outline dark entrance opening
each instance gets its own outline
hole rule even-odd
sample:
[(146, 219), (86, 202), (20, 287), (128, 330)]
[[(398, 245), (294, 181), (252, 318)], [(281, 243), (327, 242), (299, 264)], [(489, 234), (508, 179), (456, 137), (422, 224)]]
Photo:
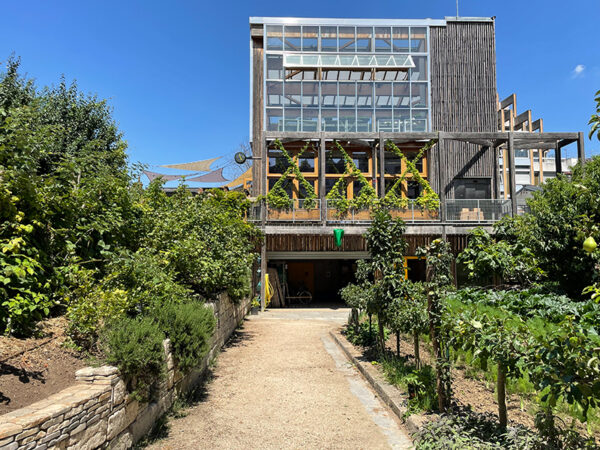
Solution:
[[(287, 300), (285, 306), (308, 306), (312, 307), (327, 306), (343, 307), (345, 304), (339, 294), (339, 290), (351, 282), (355, 282), (356, 260), (345, 259), (325, 260), (319, 260), (271, 261), (268, 267), (277, 269), (282, 292), (284, 292)], [(310, 301), (304, 298), (306, 292), (310, 293)]]

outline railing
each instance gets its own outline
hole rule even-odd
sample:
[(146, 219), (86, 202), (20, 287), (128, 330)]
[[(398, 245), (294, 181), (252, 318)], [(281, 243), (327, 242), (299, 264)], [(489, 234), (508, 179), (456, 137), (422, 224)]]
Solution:
[(499, 220), (503, 217), (511, 214), (511, 201), (504, 199), (455, 199), (451, 200), (446, 200), (446, 222), (495, 222)]
[[(371, 220), (371, 212), (370, 208), (356, 209), (351, 208), (347, 211), (339, 211), (335, 206), (335, 200), (326, 200), (326, 216), (327, 222), (343, 224), (346, 223), (369, 223)], [(432, 210), (424, 209), (418, 205), (415, 200), (408, 200), (408, 205), (404, 208), (395, 208), (389, 209), (392, 217), (401, 219), (408, 223), (421, 222), (428, 222), (439, 221), (440, 217), (440, 213), (439, 209)]]
[[(371, 222), (371, 212), (370, 208), (356, 209), (352, 208), (340, 211), (335, 206), (335, 200), (325, 200), (322, 209), (320, 199), (311, 200), (309, 204), (305, 204), (306, 200), (294, 199), (289, 209), (278, 209), (270, 207), (264, 203), (252, 205), (248, 212), (248, 222), (262, 222), (263, 218), (268, 224), (304, 224), (308, 225), (312, 223), (343, 224), (367, 224)], [(505, 216), (511, 216), (511, 199), (473, 199), (459, 200), (454, 199), (445, 201), (446, 223), (493, 223)], [(406, 208), (392, 208), (390, 212), (393, 218), (400, 218), (407, 223), (440, 223), (442, 218), (440, 209), (430, 210), (421, 208), (415, 200), (409, 200)], [(517, 213), (521, 214), (526, 211), (520, 207)]]

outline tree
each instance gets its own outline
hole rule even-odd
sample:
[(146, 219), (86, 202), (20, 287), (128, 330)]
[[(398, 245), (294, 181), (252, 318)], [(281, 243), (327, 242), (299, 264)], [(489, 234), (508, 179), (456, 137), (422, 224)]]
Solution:
[(371, 309), (378, 315), (379, 339), (380, 350), (385, 351), (384, 326), (388, 319), (390, 305), (398, 299), (405, 298), (407, 285), (404, 266), (404, 255), (407, 249), (407, 244), (403, 236), (405, 232), (404, 222), (400, 219), (392, 219), (391, 215), (386, 208), (376, 208), (373, 213), (372, 222), (365, 236), (371, 257), (370, 264), (370, 271), (374, 280), (374, 294), (372, 298), (373, 304)]
[(443, 306), (442, 301), (445, 297), (447, 292), (453, 283), (451, 268), (452, 256), (449, 243), (441, 239), (435, 239), (429, 246), (418, 248), (417, 255), (426, 257), (427, 269), (427, 308), (430, 338), (435, 359), (436, 377), (436, 387), (438, 398), (438, 407), (440, 411), (446, 411), (450, 403), (451, 393), (450, 365), (444, 351), (441, 338)]

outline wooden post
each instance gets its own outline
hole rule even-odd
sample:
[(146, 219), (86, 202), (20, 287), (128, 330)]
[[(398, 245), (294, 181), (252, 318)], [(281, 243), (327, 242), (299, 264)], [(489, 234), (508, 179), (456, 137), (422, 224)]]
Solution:
[(380, 132), (379, 135), (379, 177), (380, 182), (379, 193), (380, 198), (385, 198), (385, 158), (384, 154), (385, 150), (385, 143), (383, 133)]
[(318, 158), (319, 158), (318, 165), (318, 188), (320, 201), (321, 213), (321, 224), (325, 225), (327, 217), (326, 216), (327, 212), (325, 194), (325, 178), (326, 156), (326, 145), (325, 138), (321, 135)]
[[(261, 139), (262, 154), (262, 158), (260, 161), (261, 170), (260, 171), (260, 182), (259, 186), (260, 188), (259, 195), (266, 196), (268, 191), (268, 180), (267, 176), (268, 164), (268, 144), (265, 139)], [(268, 210), (268, 206), (266, 200), (262, 200), (262, 210), (261, 223), (263, 230), (266, 225)]]
[[(438, 140), (436, 152), (437, 152), (436, 162), (439, 187), (440, 207), (440, 217), (442, 223), (446, 223), (447, 218), (446, 203), (446, 179), (445, 174), (442, 169), (442, 153), (445, 149), (446, 143), (445, 132), (438, 132)], [(445, 227), (443, 230), (443, 237), (445, 240)]]
[(555, 152), (555, 171), (556, 175), (562, 174), (562, 167), (561, 152), (561, 148), (560, 141), (556, 141)]
[[(252, 39), (252, 151), (253, 157), (258, 157), (266, 159), (263, 136), (264, 92), (264, 75), (263, 71), (264, 61), (263, 40), (262, 36), (253, 36)], [(260, 160), (255, 160), (252, 169), (252, 196), (264, 195), (267, 191), (262, 184), (263, 182), (262, 164), (259, 163)]]
[(514, 140), (514, 132), (510, 131), (509, 133), (507, 150), (508, 156), (508, 160), (510, 172), (509, 186), (510, 190), (511, 203), (512, 209), (512, 215), (513, 217), (517, 216), (517, 209), (516, 186), (515, 159)]
[(265, 276), (267, 272), (267, 266), (266, 243), (266, 235), (264, 240), (261, 246), (261, 263), (260, 267), (261, 271), (260, 280), (261, 284), (260, 297), (260, 305), (261, 311), (264, 311), (266, 307), (266, 278)]
[(583, 165), (585, 161), (585, 156), (584, 141), (585, 141), (583, 132), (579, 132), (578, 134), (577, 147), (578, 158), (581, 165), (583, 166)]

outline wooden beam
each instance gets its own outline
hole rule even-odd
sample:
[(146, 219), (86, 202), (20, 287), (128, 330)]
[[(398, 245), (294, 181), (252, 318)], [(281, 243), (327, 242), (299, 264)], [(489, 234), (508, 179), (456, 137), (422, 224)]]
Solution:
[(562, 174), (562, 169), (561, 150), (561, 146), (559, 141), (556, 142), (555, 151), (555, 171), (556, 175), (561, 174)]
[(578, 133), (577, 149), (578, 157), (579, 161), (582, 166), (585, 162), (585, 153), (584, 144), (585, 140), (583, 131)]
[(515, 95), (514, 93), (509, 96), (500, 102), (500, 108), (503, 109), (511, 105), (513, 106), (514, 111), (516, 111), (516, 93)]
[(325, 176), (326, 154), (326, 142), (324, 138), (321, 138), (318, 153), (318, 187), (319, 197), (321, 205), (321, 223), (324, 225), (326, 222), (326, 214), (327, 212), (325, 194)]
[(437, 153), (436, 158), (437, 174), (439, 186), (440, 208), (440, 218), (442, 223), (445, 223), (447, 219), (446, 208), (446, 186), (445, 173), (442, 168), (442, 161), (443, 153), (445, 149), (447, 143), (446, 136), (446, 132), (438, 132), (438, 144), (434, 148)]
[(510, 190), (512, 211), (512, 215), (514, 218), (517, 214), (516, 182), (515, 163), (514, 142), (513, 144), (514, 139), (513, 136), (514, 132), (509, 132), (508, 145), (508, 154), (510, 173), (510, 180), (509, 184)]

